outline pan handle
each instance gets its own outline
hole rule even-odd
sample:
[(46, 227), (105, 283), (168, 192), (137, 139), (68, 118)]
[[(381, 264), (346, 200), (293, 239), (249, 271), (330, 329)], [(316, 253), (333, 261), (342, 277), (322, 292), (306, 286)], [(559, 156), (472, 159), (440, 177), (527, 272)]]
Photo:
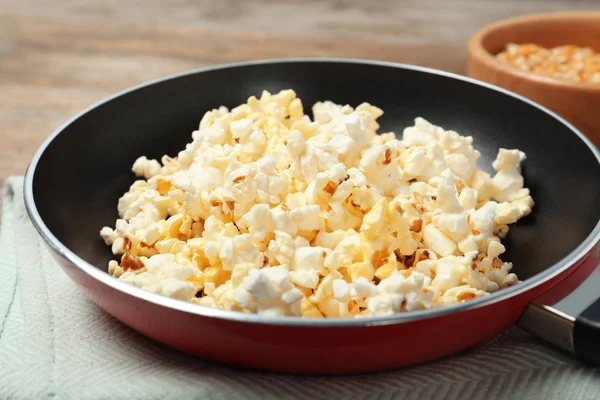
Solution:
[(568, 277), (536, 299), (530, 304), (518, 322), (519, 326), (533, 333), (590, 363), (600, 365), (600, 246), (595, 253), (590, 256)]

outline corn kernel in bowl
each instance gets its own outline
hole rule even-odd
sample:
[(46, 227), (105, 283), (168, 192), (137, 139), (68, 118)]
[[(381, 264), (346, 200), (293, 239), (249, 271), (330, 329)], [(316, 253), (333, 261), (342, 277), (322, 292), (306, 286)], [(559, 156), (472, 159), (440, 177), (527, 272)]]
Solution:
[(593, 49), (569, 45), (559, 46), (549, 49), (533, 44), (519, 44), (509, 43), (504, 51), (498, 54), (496, 58), (504, 63), (524, 71), (568, 81), (586, 83), (600, 83), (600, 53), (596, 53)]

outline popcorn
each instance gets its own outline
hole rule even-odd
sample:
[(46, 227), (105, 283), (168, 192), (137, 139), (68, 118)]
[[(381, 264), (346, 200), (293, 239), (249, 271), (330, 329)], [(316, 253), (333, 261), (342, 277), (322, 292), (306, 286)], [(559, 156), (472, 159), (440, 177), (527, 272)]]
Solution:
[(371, 290), (371, 295), (367, 299), (367, 315), (377, 316), (384, 315), (389, 315), (400, 312), (421, 309), (427, 309), (433, 307), (434, 291), (427, 288), (430, 282), (429, 278), (418, 272), (413, 272), (409, 278), (405, 278), (402, 274), (395, 272), (387, 278), (381, 281), (375, 290), (375, 295)]
[(261, 269), (251, 269), (248, 275), (244, 280), (242, 285), (238, 286), (235, 292), (234, 299), (242, 308), (260, 314), (267, 314), (273, 316), (293, 315), (297, 316), (301, 315), (301, 302), (303, 295), (301, 291), (294, 287), (288, 278), (288, 273), (285, 269), (276, 267), (270, 267)]
[(452, 173), (450, 169), (447, 169), (442, 172), (440, 181), (437, 189), (437, 199), (436, 201), (443, 213), (459, 213), (463, 211), (463, 209), (458, 200), (456, 190), (455, 182)]
[(368, 281), (372, 281), (375, 273), (374, 268), (371, 262), (367, 261), (358, 262), (353, 264), (348, 268), (348, 272), (349, 272), (353, 281), (361, 277), (367, 279)]
[(347, 282), (342, 279), (335, 279), (332, 283), (333, 295), (335, 299), (341, 302), (348, 301), (350, 297), (350, 288)]
[(193, 283), (185, 281), (194, 275), (195, 271), (191, 268), (180, 265), (174, 262), (175, 256), (171, 254), (166, 255), (156, 255), (151, 257), (146, 261), (145, 265), (147, 272), (137, 273), (129, 271), (122, 274), (119, 279), (151, 292), (178, 299), (189, 301), (190, 297), (194, 296), (197, 290)]
[(103, 227), (100, 232), (100, 235), (107, 245), (112, 245), (114, 242), (118, 237), (117, 232), (111, 228), (109, 227)]
[(423, 243), (430, 249), (436, 253), (441, 256), (447, 256), (452, 255), (456, 251), (457, 247), (456, 243), (450, 238), (443, 233), (438, 229), (432, 225), (427, 225), (424, 230), (423, 239)]
[(380, 192), (386, 195), (392, 195), (395, 187), (397, 186), (400, 179), (400, 170), (398, 167), (394, 149), (389, 145), (384, 145), (372, 144), (361, 153), (361, 159), (359, 164), (359, 168), (364, 174), (370, 185), (376, 188)]
[(273, 232), (275, 225), (270, 207), (266, 204), (257, 204), (252, 207), (250, 211), (244, 215), (240, 221), (240, 225), (247, 227), (250, 234), (255, 240), (260, 241), (264, 240), (267, 233)]
[(150, 160), (143, 156), (137, 159), (134, 163), (132, 168), (132, 172), (134, 172), (137, 176), (142, 177), (146, 179), (149, 179), (159, 174), (161, 170), (161, 164), (156, 160)]
[(307, 269), (314, 270), (320, 272), (324, 272), (324, 260), (327, 253), (325, 249), (321, 247), (315, 246), (311, 246), (309, 247), (303, 247), (297, 248), (295, 252), (294, 257), (293, 265), (295, 270), (299, 271)]
[(478, 210), (474, 211), (471, 215), (471, 223), (474, 229), (474, 230), (479, 233), (475, 233), (476, 235), (485, 234), (490, 230), (495, 217), (495, 213), (493, 210), (493, 208), (488, 205), (485, 205)]
[(435, 277), (432, 282), (432, 285), (444, 292), (449, 289), (457, 286), (461, 283), (463, 278), (468, 271), (470, 267), (460, 262), (460, 259), (454, 256), (447, 256), (437, 260)]
[(320, 276), (317, 270), (313, 269), (305, 269), (307, 270), (290, 271), (290, 281), (296, 285), (301, 288), (316, 289), (318, 285)]
[(297, 130), (294, 130), (289, 133), (287, 141), (286, 149), (291, 158), (296, 158), (301, 157), (304, 153), (306, 149), (306, 142), (301, 132)]
[(248, 118), (244, 118), (231, 122), (230, 127), (231, 133), (233, 138), (239, 142), (243, 142), (250, 134), (253, 128), (253, 123), (252, 119)]
[(451, 170), (453, 174), (464, 181), (468, 181), (473, 173), (473, 167), (469, 159), (465, 155), (461, 154), (451, 154), (445, 157), (446, 162)]
[(489, 293), (466, 285), (462, 285), (450, 289), (445, 292), (440, 298), (438, 302), (443, 305), (449, 305), (459, 303), (477, 298), (483, 296), (488, 295)]
[(291, 220), (294, 221), (297, 226), (297, 229), (301, 231), (308, 231), (321, 230), (323, 223), (320, 207), (316, 205), (309, 205), (303, 206), (291, 210), (289, 215)]
[(155, 161), (143, 156), (134, 161), (132, 171), (140, 177), (118, 201), (116, 227), (103, 227), (99, 235), (121, 261), (110, 260), (108, 274), (147, 291), (209, 307), (274, 316), (301, 316), (306, 318), (378, 316), (461, 303), (518, 283), (511, 264), (500, 259), (507, 249), (499, 241), (507, 235), (509, 226), (530, 213), (534, 204), (519, 168), (526, 157), (520, 150), (500, 149), (492, 166), (496, 172), (492, 177), (476, 166), (481, 154), (473, 147), (473, 138), (433, 125), (421, 117), (404, 130), (400, 141), (393, 132), (377, 135), (378, 119), (384, 111), (365, 102), (355, 108), (326, 101), (313, 105), (314, 121), (304, 114), (303, 104), (292, 89), (273, 94), (266, 92), (229, 111), (225, 106), (206, 112), (191, 140), (174, 158), (167, 156)]
[(261, 267), (263, 263), (263, 255), (252, 242), (250, 234), (241, 234), (232, 238), (226, 237), (220, 237), (218, 244), (220, 249), (219, 252), (219, 257), (223, 270), (232, 271), (235, 266), (242, 264), (250, 264), (257, 268)]

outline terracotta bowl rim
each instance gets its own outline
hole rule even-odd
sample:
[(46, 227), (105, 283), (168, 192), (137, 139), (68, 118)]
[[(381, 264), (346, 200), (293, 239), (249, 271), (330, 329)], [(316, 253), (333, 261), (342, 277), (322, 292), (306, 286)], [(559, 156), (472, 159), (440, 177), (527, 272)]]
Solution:
[(468, 44), (468, 53), (474, 59), (485, 65), (486, 68), (494, 70), (498, 72), (510, 75), (532, 82), (540, 86), (547, 86), (559, 89), (566, 89), (585, 93), (596, 94), (600, 94), (600, 84), (595, 83), (591, 84), (567, 81), (541, 75), (526, 72), (503, 63), (495, 58), (496, 57), (483, 47), (483, 40), (490, 34), (500, 29), (515, 25), (534, 24), (544, 21), (585, 20), (598, 20), (598, 31), (600, 34), (600, 11), (573, 11), (571, 12), (556, 12), (536, 14), (531, 14), (504, 19), (484, 26), (474, 33), (471, 37)]

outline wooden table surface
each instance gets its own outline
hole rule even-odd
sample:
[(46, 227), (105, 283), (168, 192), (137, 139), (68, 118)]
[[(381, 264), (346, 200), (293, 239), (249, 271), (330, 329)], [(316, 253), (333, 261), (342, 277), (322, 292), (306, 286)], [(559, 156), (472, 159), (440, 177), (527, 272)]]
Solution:
[(50, 133), (73, 115), (102, 98), (133, 85), (162, 76), (209, 65), (246, 60), (297, 57), (349, 57), (385, 60), (417, 64), (462, 73), (465, 67), (465, 43), (477, 28), (492, 21), (520, 14), (565, 10), (587, 10), (600, 8), (599, 0), (387, 0), (359, 1), (331, 0), (274, 1), (260, 0), (233, 1), (217, 0), (149, 0), (136, 2), (120, 0), (24, 0), (18, 1), (0, 0), (0, 185), (8, 175), (23, 174), (34, 151)]

